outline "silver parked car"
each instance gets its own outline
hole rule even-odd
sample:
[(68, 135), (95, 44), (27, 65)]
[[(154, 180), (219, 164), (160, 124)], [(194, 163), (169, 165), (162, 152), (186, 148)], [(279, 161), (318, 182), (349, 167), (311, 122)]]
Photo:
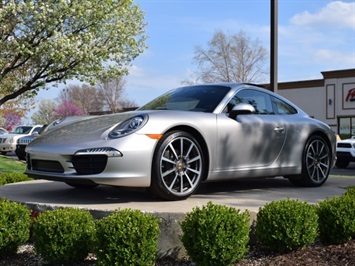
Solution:
[(238, 83), (223, 83), (188, 86), (174, 89), (134, 111), (116, 114), (100, 116), (73, 123), (45, 133), (31, 142), (26, 149), (28, 155), (26, 172), (30, 177), (64, 182), (75, 187), (89, 187), (99, 185), (145, 187), (158, 197), (169, 200), (179, 200), (187, 198), (197, 190), (201, 182), (243, 178), (284, 176), (296, 185), (313, 187), (320, 186), (326, 181), (336, 159), (336, 135), (326, 124), (312, 118), (289, 101), (279, 95), (253, 85)]

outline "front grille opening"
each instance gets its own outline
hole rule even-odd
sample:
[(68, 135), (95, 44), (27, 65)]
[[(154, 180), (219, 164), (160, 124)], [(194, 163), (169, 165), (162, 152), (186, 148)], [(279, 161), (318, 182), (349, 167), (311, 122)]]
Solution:
[(103, 172), (106, 167), (108, 158), (106, 155), (77, 155), (72, 157), (72, 163), (78, 175), (83, 175), (98, 174), (102, 172)]
[(59, 173), (64, 173), (64, 169), (61, 164), (57, 161), (43, 160), (29, 160), (27, 161), (31, 163), (27, 166), (32, 168), (32, 170), (48, 172)]
[(337, 147), (342, 148), (351, 148), (351, 143), (337, 143)]

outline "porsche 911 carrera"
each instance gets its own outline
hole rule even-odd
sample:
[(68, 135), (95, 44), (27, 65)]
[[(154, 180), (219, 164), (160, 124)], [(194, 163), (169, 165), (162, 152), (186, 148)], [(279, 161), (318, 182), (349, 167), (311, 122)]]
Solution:
[(242, 83), (221, 83), (184, 86), (171, 90), (134, 111), (92, 117), (77, 121), (68, 125), (59, 126), (35, 139), (26, 147), (27, 159), (26, 174), (32, 178), (64, 182), (71, 186), (79, 188), (89, 188), (100, 185), (148, 188), (154, 196), (167, 200), (183, 200), (194, 194), (202, 182), (216, 181), (240, 178), (270, 177), (283, 176), (293, 184), (299, 186), (317, 187), (325, 183), (336, 160), (336, 135), (328, 125), (311, 117), (291, 102), (277, 94), (255, 85)]

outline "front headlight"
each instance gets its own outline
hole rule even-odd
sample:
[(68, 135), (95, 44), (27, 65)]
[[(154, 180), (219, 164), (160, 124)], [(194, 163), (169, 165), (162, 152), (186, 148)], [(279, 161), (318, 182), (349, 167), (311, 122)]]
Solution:
[(109, 138), (119, 138), (130, 134), (137, 131), (138, 130), (144, 126), (148, 120), (148, 115), (144, 114), (141, 114), (124, 121), (115, 127), (109, 134)]

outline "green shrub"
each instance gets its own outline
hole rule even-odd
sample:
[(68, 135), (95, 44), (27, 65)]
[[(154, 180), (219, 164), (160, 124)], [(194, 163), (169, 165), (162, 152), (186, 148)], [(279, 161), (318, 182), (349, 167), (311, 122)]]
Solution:
[(190, 258), (198, 265), (229, 265), (243, 258), (248, 251), (250, 214), (247, 210), (243, 213), (233, 208), (221, 205), (215, 205), (211, 202), (208, 202), (207, 205), (202, 207), (201, 209), (197, 207), (187, 214), (185, 219), (180, 223), (183, 233), (181, 240)]
[(340, 197), (335, 197), (331, 199), (327, 199), (322, 202), (318, 204), (317, 212), (319, 217), (319, 237), (322, 243), (327, 244), (336, 244), (344, 242), (348, 240), (355, 239), (355, 193), (346, 193)]
[(123, 210), (118, 210), (101, 219), (96, 221), (96, 237), (97, 241), (96, 246), (96, 253), (98, 265), (117, 265), (121, 266), (128, 265), (143, 265), (141, 266), (155, 265), (155, 261), (157, 256), (158, 246), (159, 224), (159, 220), (154, 216), (150, 214), (145, 214), (138, 210), (125, 209)]
[(29, 239), (30, 235), (31, 218), (30, 217), (31, 212), (28, 208), (21, 204), (9, 201), (5, 199), (1, 199), (0, 202), (0, 256), (2, 255), (15, 254), (19, 246), (24, 243)]
[(93, 245), (95, 232), (95, 223), (93, 218), (89, 212), (85, 210), (72, 208), (64, 208), (51, 211), (46, 211), (39, 215), (35, 221), (33, 231), (34, 229), (34, 246), (37, 254), (41, 255), (45, 261), (55, 264), (61, 264), (79, 262), (83, 261), (91, 250)]
[(303, 248), (314, 242), (318, 234), (318, 218), (315, 207), (307, 203), (296, 200), (284, 199), (286, 200), (275, 201), (270, 203), (259, 209), (256, 220), (255, 233), (257, 241), (262, 245), (274, 251), (281, 251), (294, 250), (299, 248)]
[(348, 195), (353, 195), (351, 196), (355, 197), (355, 186), (351, 186), (349, 187), (348, 187), (346, 192), (343, 194)]
[(25, 181), (29, 181), (34, 179), (30, 178), (26, 175), (22, 173), (5, 173), (0, 175), (0, 185), (4, 185), (7, 184), (20, 182)]

